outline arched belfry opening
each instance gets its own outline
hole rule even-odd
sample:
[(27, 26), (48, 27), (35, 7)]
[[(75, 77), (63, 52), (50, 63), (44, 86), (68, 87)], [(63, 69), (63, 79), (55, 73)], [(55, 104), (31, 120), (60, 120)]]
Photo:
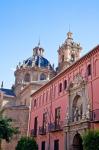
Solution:
[(73, 143), (73, 150), (83, 150), (83, 148), (82, 141), (83, 143), (81, 135), (78, 133), (74, 136)]

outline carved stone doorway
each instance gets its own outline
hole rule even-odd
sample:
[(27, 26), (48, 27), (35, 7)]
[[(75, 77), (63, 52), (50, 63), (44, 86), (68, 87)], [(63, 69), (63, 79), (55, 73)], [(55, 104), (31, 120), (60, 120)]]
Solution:
[(73, 143), (73, 150), (83, 150), (82, 139), (79, 133), (78, 133), (74, 136)]

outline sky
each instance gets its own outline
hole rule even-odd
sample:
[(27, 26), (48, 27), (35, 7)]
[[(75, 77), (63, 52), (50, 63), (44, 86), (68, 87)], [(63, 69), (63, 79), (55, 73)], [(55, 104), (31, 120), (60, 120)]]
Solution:
[(99, 0), (1, 0), (0, 3), (0, 85), (3, 80), (4, 84), (4, 88), (10, 88), (14, 82), (14, 70), (19, 62), (21, 62), (31, 56), (32, 56), (32, 49), (38, 44), (39, 38), (41, 45), (45, 50), (45, 56), (52, 64), (54, 63), (57, 67), (58, 57), (57, 51), (59, 46), (65, 41), (67, 32), (69, 31), (69, 24), (70, 26), (70, 30), (73, 34), (74, 41), (80, 43), (83, 48), (81, 56), (89, 51), (95, 47), (99, 42)]

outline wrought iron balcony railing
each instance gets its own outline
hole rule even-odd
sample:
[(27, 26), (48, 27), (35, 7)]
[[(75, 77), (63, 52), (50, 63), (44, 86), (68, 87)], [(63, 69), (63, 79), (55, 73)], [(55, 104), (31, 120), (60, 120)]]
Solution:
[(90, 120), (95, 122), (99, 122), (99, 109), (96, 109), (90, 112)]
[(44, 126), (40, 126), (42, 127), (39, 127), (39, 135), (45, 135), (46, 133), (46, 128)]
[(32, 137), (36, 137), (37, 135), (37, 130), (33, 129), (31, 131), (31, 135)]
[(50, 132), (54, 132), (63, 130), (63, 122), (61, 120), (59, 123), (55, 122), (51, 123), (48, 124), (48, 131)]

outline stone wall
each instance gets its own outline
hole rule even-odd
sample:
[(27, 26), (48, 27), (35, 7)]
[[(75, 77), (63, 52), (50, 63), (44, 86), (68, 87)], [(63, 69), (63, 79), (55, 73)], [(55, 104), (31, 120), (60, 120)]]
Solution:
[(17, 144), (17, 143), (21, 136), (25, 136), (27, 135), (28, 123), (28, 119), (29, 111), (28, 107), (24, 106), (19, 106), (15, 107), (16, 106), (7, 108), (6, 109), (4, 113), (4, 115), (13, 119), (13, 123), (12, 123), (14, 127), (19, 127), (20, 134), (16, 135), (14, 135), (12, 141), (10, 143), (6, 143), (4, 140), (2, 143), (2, 149), (5, 150), (15, 150), (15, 148)]

